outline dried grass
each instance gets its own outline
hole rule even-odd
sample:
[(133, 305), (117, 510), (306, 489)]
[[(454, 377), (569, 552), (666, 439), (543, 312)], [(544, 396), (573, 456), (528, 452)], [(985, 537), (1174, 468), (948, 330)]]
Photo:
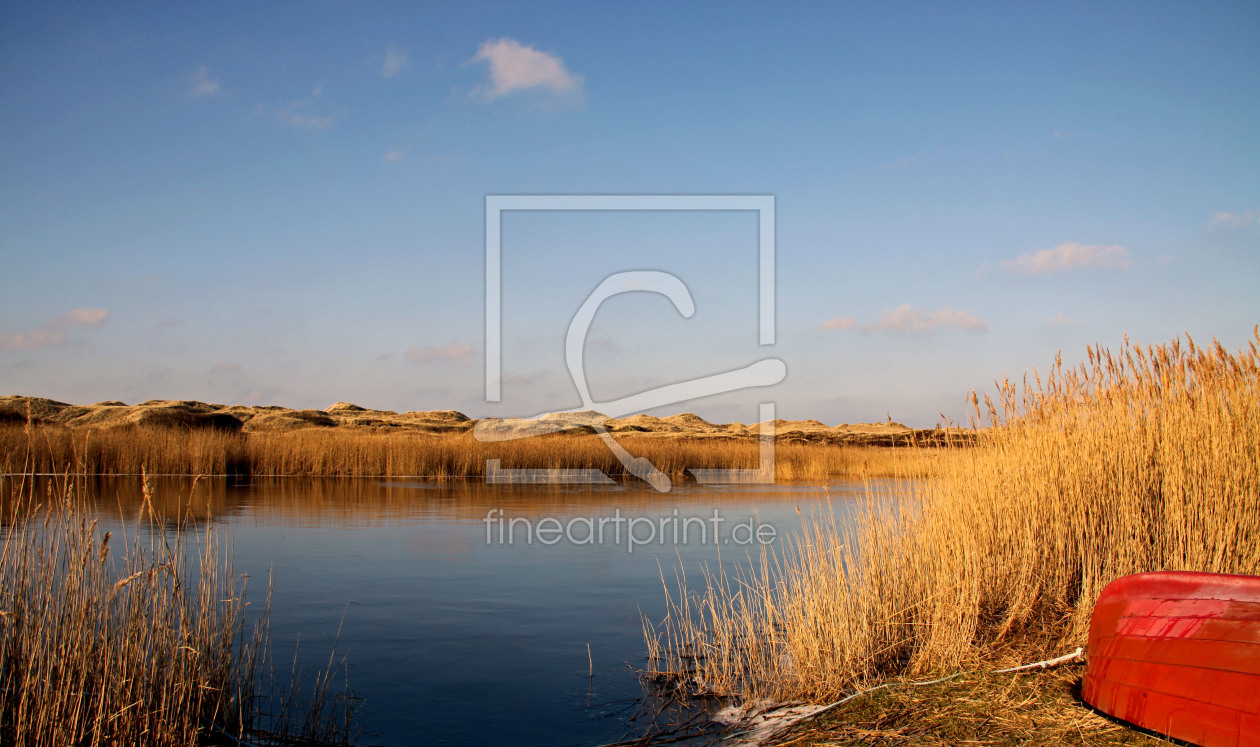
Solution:
[(332, 675), (341, 671), (336, 662), (317, 676), (311, 697), (300, 697), (303, 681), (259, 677), (259, 666), (269, 661), (266, 612), (252, 625), (246, 625), (246, 578), (235, 574), (230, 556), (210, 523), (202, 531), (188, 528), (181, 518), (168, 525), (153, 511), (148, 490), (138, 517), (129, 517), (120, 539), (100, 530), (75, 481), (67, 479), (43, 496), (19, 481), (6, 496), (0, 552), (0, 743), (13, 745), (118, 744), (187, 745), (221, 743), (226, 736), (251, 739), (255, 743), (347, 744), (353, 732), (352, 699), (327, 687)]
[[(597, 435), (559, 434), (499, 443), (477, 441), (470, 432), (438, 435), (310, 428), (281, 433), (234, 433), (210, 429), (140, 426), (94, 431), (55, 426), (0, 425), (0, 465), (7, 471), (55, 472), (64, 464), (80, 474), (148, 474), (293, 476), (466, 478), (483, 476), (486, 459), (499, 459), (504, 469), (598, 469), (612, 476), (626, 477), (625, 468)], [(776, 449), (776, 479), (821, 481), (834, 477), (877, 477), (911, 470), (920, 475), (929, 474), (942, 449), (931, 449), (780, 443)], [(668, 475), (681, 476), (689, 469), (752, 469), (758, 467), (759, 447), (756, 439), (648, 437), (618, 434), (617, 438), (633, 455), (646, 458)]]
[(958, 744), (1063, 746), (1068, 745), (1158, 745), (1169, 742), (1133, 729), (1079, 705), (1076, 681), (1080, 678), (1081, 666), (1071, 666), (1047, 672), (1002, 675), (972, 674), (926, 688), (898, 684), (857, 699), (792, 732), (774, 743), (780, 747), (833, 747), (861, 745), (915, 745), (947, 747)]
[(1233, 355), (1218, 345), (1200, 349), (1190, 340), (1149, 348), (1127, 346), (1118, 356), (1090, 349), (1088, 364), (1066, 370), (1057, 361), (1047, 381), (1000, 383), (997, 402), (983, 401), (990, 420), (977, 449), (953, 450), (911, 496), (872, 492), (864, 517), (842, 528), (826, 518), (806, 522), (798, 538), (733, 575), (706, 573), (696, 594), (679, 573), (663, 624), (645, 626), (651, 671), (659, 682), (690, 691), (760, 700), (830, 702), (856, 687), (888, 678), (1045, 658), (1083, 644), (1093, 604), (1104, 584), (1121, 575), (1160, 568), (1260, 574), (1260, 334), (1249, 348)]

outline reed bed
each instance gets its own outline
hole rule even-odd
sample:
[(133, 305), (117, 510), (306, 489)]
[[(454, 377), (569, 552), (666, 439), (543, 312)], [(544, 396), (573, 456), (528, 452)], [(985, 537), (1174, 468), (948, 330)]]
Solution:
[(0, 743), (15, 745), (89, 745), (122, 744), (173, 745), (225, 744), (247, 737), (252, 744), (349, 744), (353, 731), (352, 699), (330, 687), (338, 666), (316, 673), (310, 697), (304, 697), (304, 678), (295, 669), (287, 683), (262, 671), (274, 668), (268, 652), (266, 611), (252, 624), (246, 624), (246, 579), (235, 574), (230, 556), (209, 524), (203, 532), (190, 531), (179, 516), (168, 522), (153, 512), (148, 492), (140, 515), (123, 524), (118, 539), (99, 529), (74, 481), (66, 479), (43, 495), (21, 482), (5, 493), (0, 550)]
[(213, 429), (193, 430), (183, 427), (143, 426), (100, 430), (72, 429), (66, 427), (9, 423), (0, 426), (0, 464), (6, 473), (142, 474), (184, 474), (199, 475), (248, 474), (253, 459), (248, 442), (242, 434)]
[(1105, 584), (1122, 574), (1163, 569), (1260, 574), (1260, 329), (1248, 348), (1237, 353), (1187, 340), (1143, 349), (1127, 343), (1118, 355), (1090, 348), (1086, 365), (1065, 369), (1057, 359), (1046, 381), (1000, 382), (995, 400), (976, 400), (977, 417), (986, 416), (977, 449), (952, 450), (910, 494), (870, 492), (865, 512), (856, 523), (840, 526), (827, 516), (807, 520), (797, 538), (730, 575), (705, 571), (699, 592), (689, 591), (682, 571), (668, 587), (669, 614), (659, 626), (645, 623), (650, 675), (660, 684), (680, 690), (751, 699), (827, 701), (883, 679), (1046, 658), (1083, 644), (1094, 601)]
[[(613, 476), (627, 476), (623, 466), (597, 435), (558, 434), (499, 443), (478, 441), (469, 433), (435, 435), (310, 428), (282, 433), (234, 433), (208, 429), (145, 426), (93, 431), (54, 426), (9, 425), (0, 425), (0, 466), (6, 471), (57, 472), (59, 465), (71, 465), (72, 471), (84, 474), (169, 474), (459, 478), (483, 476), (486, 459), (499, 459), (504, 469), (598, 469)], [(781, 443), (776, 447), (776, 479), (821, 481), (833, 477), (887, 476), (912, 469), (927, 475), (937, 458), (938, 449), (925, 449)], [(757, 468), (759, 449), (756, 439), (698, 438), (667, 438), (618, 435), (619, 441), (634, 455), (647, 458), (667, 475), (682, 476), (687, 469)]]

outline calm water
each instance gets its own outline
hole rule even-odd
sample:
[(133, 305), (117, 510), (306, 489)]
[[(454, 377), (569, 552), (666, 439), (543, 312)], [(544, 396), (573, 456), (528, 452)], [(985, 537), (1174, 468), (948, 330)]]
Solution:
[[(711, 488), (679, 486), (666, 495), (632, 485), (571, 488), (367, 480), (290, 478), (239, 483), (169, 479), (156, 481), (158, 508), (172, 514), (179, 503), (189, 504), (225, 529), (234, 550), (236, 569), (251, 575), (251, 600), (261, 603), (268, 571), (274, 573), (271, 637), (278, 661), (287, 658), (300, 635), (300, 658), (322, 665), (344, 619), (339, 650), (347, 656), (352, 688), (365, 701), (364, 745), (452, 744), (595, 745), (625, 737), (641, 689), (634, 673), (645, 666), (640, 613), (658, 622), (665, 612), (661, 568), (670, 579), (680, 560), (697, 581), (700, 563), (729, 563), (760, 551), (754, 535), (782, 537), (799, 529), (801, 514), (831, 510), (841, 522), (862, 488), (832, 484), (828, 494), (818, 485)], [(102, 522), (135, 515), (140, 490), (137, 479), (115, 478), (92, 483)]]

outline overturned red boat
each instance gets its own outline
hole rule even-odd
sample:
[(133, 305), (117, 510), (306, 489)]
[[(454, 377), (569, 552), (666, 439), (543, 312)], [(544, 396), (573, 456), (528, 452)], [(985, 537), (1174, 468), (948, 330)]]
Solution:
[(1104, 589), (1095, 607), (1090, 627), (1087, 668), (1082, 685), (1082, 697), (1097, 710), (1155, 732), (1206, 747), (1229, 746), (1260, 746), (1260, 576), (1183, 572), (1152, 572), (1118, 578)]

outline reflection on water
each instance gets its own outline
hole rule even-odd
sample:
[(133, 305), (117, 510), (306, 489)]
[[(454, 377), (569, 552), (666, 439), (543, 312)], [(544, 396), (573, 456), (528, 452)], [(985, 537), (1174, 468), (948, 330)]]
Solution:
[[(262, 479), (245, 482), (165, 478), (151, 481), (153, 512), (173, 526), (181, 514), (198, 526), (209, 520), (227, 531), (237, 570), (255, 578), (251, 598), (260, 606), (267, 572), (275, 575), (270, 630), (278, 659), (300, 639), (299, 657), (323, 665), (341, 627), (339, 650), (347, 655), (353, 689), (365, 699), (366, 729), (361, 744), (598, 744), (624, 737), (641, 691), (634, 673), (644, 666), (640, 613), (658, 621), (664, 612), (661, 568), (669, 578), (680, 560), (686, 565), (728, 563), (759, 553), (759, 545), (731, 532), (736, 525), (770, 526), (779, 538), (799, 527), (802, 515), (831, 510), (841, 522), (863, 489), (852, 485), (745, 486), (724, 488), (680, 486), (666, 495), (634, 485), (556, 487), (309, 478)], [(134, 520), (145, 503), (138, 478), (98, 478), (79, 482), (79, 489), (94, 498), (102, 529)], [(494, 522), (516, 520), (515, 542), (502, 542)], [(697, 524), (712, 521), (716, 510), (721, 530), (699, 537)], [(522, 535), (525, 526), (540, 530), (544, 524), (563, 528), (559, 533)], [(611, 535), (616, 519), (639, 543)], [(587, 538), (602, 519), (607, 530), (601, 542)], [(690, 518), (681, 535), (669, 530)]]

